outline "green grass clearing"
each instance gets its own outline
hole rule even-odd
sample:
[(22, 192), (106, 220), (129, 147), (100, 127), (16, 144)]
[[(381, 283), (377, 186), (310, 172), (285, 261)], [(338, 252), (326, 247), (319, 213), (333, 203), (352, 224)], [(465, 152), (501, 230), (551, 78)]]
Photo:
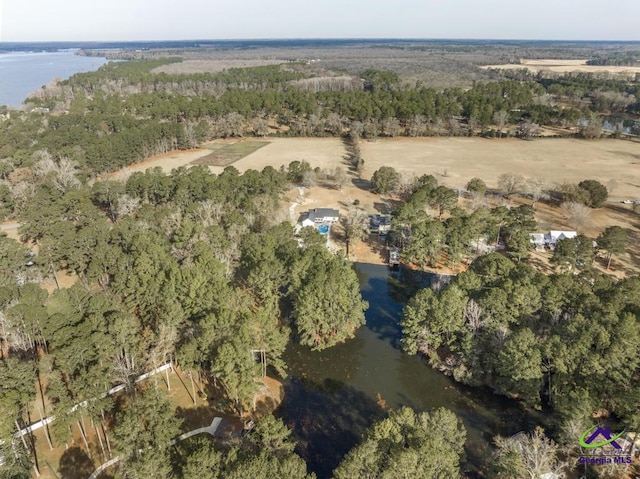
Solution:
[(271, 142), (265, 141), (248, 141), (239, 141), (235, 143), (211, 143), (202, 147), (211, 151), (211, 153), (192, 162), (193, 165), (220, 166), (228, 166), (269, 144)]

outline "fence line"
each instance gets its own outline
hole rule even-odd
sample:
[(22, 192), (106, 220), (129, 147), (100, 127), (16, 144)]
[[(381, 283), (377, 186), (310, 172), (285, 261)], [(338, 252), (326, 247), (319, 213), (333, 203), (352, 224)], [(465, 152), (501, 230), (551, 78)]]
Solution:
[[(55, 416), (50, 416), (50, 417), (43, 419), (24, 428), (14, 434), (16, 438), (20, 438), (49, 424), (55, 420)], [(70, 412), (75, 412), (80, 407), (86, 407), (90, 401), (92, 401), (110, 396), (126, 388), (127, 384), (121, 384), (112, 388), (108, 391), (102, 394), (99, 398), (95, 398), (83, 401), (73, 406), (70, 410)], [(154, 375), (162, 372), (173, 367), (173, 362), (169, 360), (169, 362), (137, 377), (134, 381), (134, 383), (140, 382)]]

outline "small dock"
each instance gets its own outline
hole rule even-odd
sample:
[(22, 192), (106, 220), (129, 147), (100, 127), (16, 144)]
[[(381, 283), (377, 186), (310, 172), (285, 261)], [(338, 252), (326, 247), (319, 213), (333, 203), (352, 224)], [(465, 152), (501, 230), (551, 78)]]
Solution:
[(399, 248), (395, 247), (391, 248), (389, 248), (388, 252), (389, 256), (388, 263), (390, 268), (397, 269), (398, 269), (400, 262), (400, 252)]

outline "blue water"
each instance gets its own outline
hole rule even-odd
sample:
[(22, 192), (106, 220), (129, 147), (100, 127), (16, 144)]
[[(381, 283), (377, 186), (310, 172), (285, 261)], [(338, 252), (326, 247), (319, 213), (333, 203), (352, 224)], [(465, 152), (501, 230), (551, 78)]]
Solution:
[(96, 70), (108, 61), (104, 58), (79, 56), (72, 50), (50, 52), (18, 52), (0, 53), (0, 105), (6, 105), (12, 107), (19, 107), (29, 94), (48, 84), (55, 79), (65, 79), (76, 73)]
[(326, 235), (329, 231), (329, 226), (324, 224), (319, 226), (318, 227), (318, 232), (321, 234)]

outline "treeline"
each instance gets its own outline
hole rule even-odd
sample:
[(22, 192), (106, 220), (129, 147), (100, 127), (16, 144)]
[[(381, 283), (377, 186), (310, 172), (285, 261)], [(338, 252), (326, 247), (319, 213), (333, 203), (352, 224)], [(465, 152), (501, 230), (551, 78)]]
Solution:
[(593, 411), (607, 411), (635, 431), (640, 425), (636, 399), (640, 396), (640, 320), (640, 281), (637, 276), (616, 282), (603, 275), (593, 273), (544, 275), (525, 263), (515, 263), (503, 255), (494, 253), (475, 259), (469, 270), (460, 274), (446, 287), (438, 291), (424, 289), (408, 302), (403, 315), (403, 345), (407, 352), (425, 354), (433, 366), (449, 372), (456, 380), (473, 385), (488, 385), (497, 392), (518, 398), (532, 406), (552, 406), (562, 420), (577, 419), (590, 420)]
[(637, 66), (640, 61), (640, 54), (636, 53), (616, 53), (612, 54), (597, 56), (591, 59), (587, 60), (586, 65), (612, 66)]
[(165, 65), (182, 62), (181, 58), (166, 58), (153, 60), (134, 60), (123, 62), (111, 62), (101, 67), (96, 72), (79, 73), (66, 80), (60, 82), (60, 86), (70, 87), (73, 94), (92, 94), (104, 85), (118, 85), (122, 90), (116, 93), (124, 94), (136, 92), (164, 91), (177, 93), (176, 88), (184, 91), (185, 85), (193, 96), (206, 91), (213, 92), (222, 92), (228, 88), (260, 89), (273, 88), (284, 85), (291, 81), (301, 80), (309, 76), (292, 69), (286, 69), (278, 65), (270, 65), (241, 68), (231, 68), (219, 73), (195, 73), (186, 75), (182, 74), (152, 73), (153, 69)]
[(0, 123), (0, 158), (7, 159), (14, 167), (29, 166), (29, 158), (35, 151), (46, 150), (56, 158), (67, 158), (78, 163), (82, 170), (91, 175), (114, 170), (150, 155), (192, 147), (212, 138), (276, 135), (305, 136), (340, 136), (349, 131), (366, 138), (437, 135), (453, 136), (468, 135), (536, 137), (538, 125), (579, 126), (582, 137), (597, 138), (602, 132), (601, 114), (619, 114), (628, 118), (640, 112), (637, 84), (613, 80), (601, 80), (588, 75), (567, 75), (557, 78), (546, 78), (520, 73), (509, 73), (515, 79), (479, 84), (468, 90), (452, 88), (442, 90), (402, 84), (395, 74), (373, 70), (363, 71), (362, 88), (321, 91), (325, 82), (318, 82), (319, 91), (297, 88), (297, 83), (307, 74), (277, 65), (229, 70), (218, 74), (188, 75), (152, 74), (149, 69), (160, 62), (133, 62), (112, 63), (97, 72), (76, 75), (56, 87), (44, 89), (41, 98), (32, 98), (31, 105), (50, 109), (54, 113), (11, 113), (11, 118)]
[[(3, 418), (0, 439), (11, 445), (14, 428), (28, 424), (38, 387), (48, 400), (42, 414), (57, 416), (46, 436), (57, 446), (71, 439), (71, 426), (83, 435), (87, 417), (109, 434), (109, 416), (128, 413), (109, 398), (89, 402), (86, 408), (71, 409), (74, 404), (97, 397), (116, 384), (125, 384), (131, 393), (137, 376), (174, 358), (188, 374), (216, 384), (235, 412), (249, 409), (266, 368), (285, 377), (284, 348), (291, 339), (315, 349), (323, 349), (350, 338), (363, 323), (367, 304), (361, 298), (356, 275), (347, 261), (328, 252), (318, 234), (306, 236), (305, 247), (301, 249), (290, 225), (279, 214), (279, 197), (286, 182), (287, 170), (249, 171), (241, 175), (231, 166), (217, 177), (204, 168), (182, 169), (167, 177), (158, 169), (132, 175), (125, 183), (106, 181), (88, 187), (70, 179), (60, 165), (45, 158), (39, 164), (37, 190), (22, 210), (20, 234), (24, 241), (38, 244), (39, 252), (34, 256), (15, 241), (0, 236), (3, 254), (0, 258), (0, 375), (4, 389), (0, 402)], [(77, 273), (80, 282), (69, 288), (56, 290), (50, 295), (35, 283), (59, 270)], [(119, 448), (128, 435), (114, 431)], [(139, 449), (129, 438), (132, 453)]]

